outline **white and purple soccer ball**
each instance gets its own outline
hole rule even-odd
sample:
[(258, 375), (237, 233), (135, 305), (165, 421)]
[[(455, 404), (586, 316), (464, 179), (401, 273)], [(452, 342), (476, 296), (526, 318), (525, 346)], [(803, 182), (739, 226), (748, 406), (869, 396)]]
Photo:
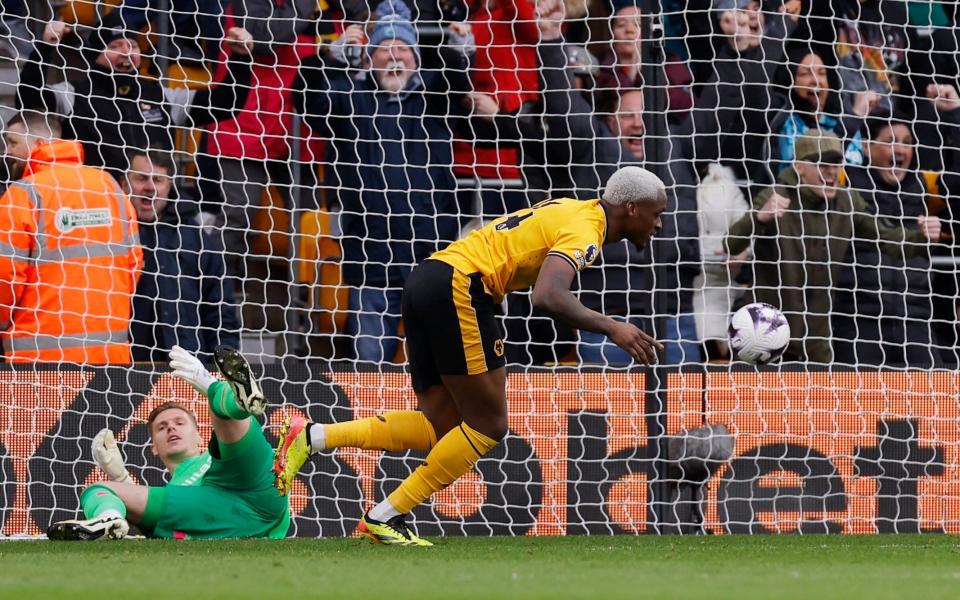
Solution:
[(757, 365), (770, 363), (781, 357), (790, 342), (790, 328), (786, 318), (779, 309), (769, 304), (757, 302), (744, 306), (733, 314), (728, 329), (729, 342), (734, 359)]

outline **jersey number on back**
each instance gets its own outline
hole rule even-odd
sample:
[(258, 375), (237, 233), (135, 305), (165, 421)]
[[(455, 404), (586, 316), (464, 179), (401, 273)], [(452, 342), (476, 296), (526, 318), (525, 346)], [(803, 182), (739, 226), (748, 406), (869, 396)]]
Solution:
[(516, 215), (516, 214), (508, 216), (504, 221), (496, 225), (495, 228), (498, 231), (504, 231), (513, 229), (519, 226), (521, 222), (533, 216), (533, 212), (529, 212), (522, 215)]
[(533, 210), (547, 206), (559, 204), (559, 202), (552, 200), (545, 200), (533, 206), (530, 212), (521, 215), (515, 214), (511, 214), (502, 222), (497, 224), (494, 228), (498, 231), (504, 231), (511, 230), (517, 227), (525, 220), (533, 216)]

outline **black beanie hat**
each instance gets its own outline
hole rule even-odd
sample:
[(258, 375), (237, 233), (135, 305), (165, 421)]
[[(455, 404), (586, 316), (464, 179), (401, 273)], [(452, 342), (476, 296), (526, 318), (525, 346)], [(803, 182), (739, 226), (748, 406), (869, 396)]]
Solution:
[(121, 27), (108, 27), (102, 26), (92, 30), (87, 37), (85, 43), (86, 49), (93, 52), (98, 53), (102, 52), (110, 43), (118, 39), (126, 38), (135, 41), (136, 33)]

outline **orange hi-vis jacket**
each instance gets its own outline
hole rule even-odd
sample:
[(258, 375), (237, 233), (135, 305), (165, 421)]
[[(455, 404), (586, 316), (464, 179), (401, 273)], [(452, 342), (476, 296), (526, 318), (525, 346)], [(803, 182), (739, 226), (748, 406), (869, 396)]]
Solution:
[(83, 149), (78, 142), (57, 140), (33, 149), (22, 180), (12, 183), (0, 200), (0, 337), (7, 362), (65, 362), (95, 364), (122, 364), (132, 362), (128, 332), (131, 316), (131, 301), (143, 263), (136, 217), (132, 204), (108, 172), (83, 165)]

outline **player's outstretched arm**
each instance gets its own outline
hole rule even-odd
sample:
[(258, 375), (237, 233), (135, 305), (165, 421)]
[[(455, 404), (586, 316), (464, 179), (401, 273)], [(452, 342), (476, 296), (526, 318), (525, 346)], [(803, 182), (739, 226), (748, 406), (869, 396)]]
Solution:
[(614, 320), (602, 314), (585, 307), (570, 290), (576, 271), (568, 262), (557, 256), (547, 255), (532, 291), (532, 302), (535, 307), (546, 312), (556, 319), (573, 328), (599, 333), (607, 335), (616, 324)]
[(636, 360), (648, 365), (656, 362), (656, 351), (663, 346), (634, 325), (618, 321), (585, 307), (570, 290), (576, 271), (567, 261), (560, 257), (548, 255), (543, 264), (532, 292), (532, 301), (534, 306), (570, 327), (602, 334), (626, 351)]

